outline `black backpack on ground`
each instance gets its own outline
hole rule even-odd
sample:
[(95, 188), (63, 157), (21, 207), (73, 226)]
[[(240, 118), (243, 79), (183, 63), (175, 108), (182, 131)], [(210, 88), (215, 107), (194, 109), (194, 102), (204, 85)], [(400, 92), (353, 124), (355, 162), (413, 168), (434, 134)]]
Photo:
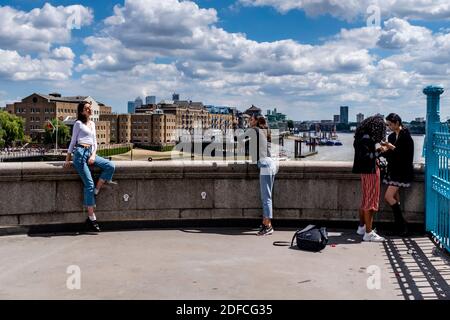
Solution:
[[(317, 252), (323, 250), (326, 246), (328, 242), (328, 233), (325, 227), (321, 227), (314, 225), (310, 225), (305, 228), (296, 231), (292, 239), (291, 243), (291, 247), (294, 247), (294, 242), (298, 249), (303, 250)], [(288, 245), (288, 243), (284, 241), (277, 241), (272, 244), (279, 246), (280, 245)]]

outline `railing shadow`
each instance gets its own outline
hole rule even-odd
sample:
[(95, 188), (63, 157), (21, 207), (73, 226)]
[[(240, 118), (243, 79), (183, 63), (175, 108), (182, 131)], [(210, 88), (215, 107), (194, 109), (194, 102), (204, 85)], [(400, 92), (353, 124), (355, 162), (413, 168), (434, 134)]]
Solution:
[(393, 238), (389, 239), (383, 243), (387, 262), (390, 266), (392, 270), (391, 277), (398, 285), (399, 294), (406, 300), (418, 300), (435, 299), (450, 300), (450, 255), (435, 246), (435, 245), (428, 237), (422, 237), (418, 238), (409, 238), (397, 239)]

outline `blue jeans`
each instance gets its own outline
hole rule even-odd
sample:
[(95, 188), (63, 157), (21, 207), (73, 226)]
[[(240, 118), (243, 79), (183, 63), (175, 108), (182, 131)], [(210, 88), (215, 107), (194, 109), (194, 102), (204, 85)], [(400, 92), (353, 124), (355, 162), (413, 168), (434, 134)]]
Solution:
[[(91, 207), (95, 206), (95, 201), (94, 190), (95, 188), (93, 179), (91, 173), (89, 169), (88, 160), (92, 153), (92, 148), (85, 148), (76, 146), (74, 150), (73, 155), (73, 164), (80, 176), (84, 185), (84, 199), (83, 204), (87, 207)], [(96, 154), (94, 165), (101, 168), (102, 172), (99, 178), (105, 181), (111, 181), (115, 170), (115, 166), (112, 162), (101, 157)]]
[(278, 166), (276, 162), (271, 158), (267, 157), (268, 158), (261, 158), (258, 162), (258, 168), (260, 168), (260, 187), (261, 197), (263, 212), (263, 217), (271, 219), (273, 218), (272, 197), (274, 181), (275, 181), (275, 176), (278, 171)]

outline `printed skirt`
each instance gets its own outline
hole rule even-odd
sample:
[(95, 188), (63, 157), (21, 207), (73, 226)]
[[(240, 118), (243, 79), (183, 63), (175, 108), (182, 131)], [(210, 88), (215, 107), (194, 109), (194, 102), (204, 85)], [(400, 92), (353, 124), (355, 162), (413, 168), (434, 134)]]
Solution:
[(381, 186), (380, 185), (381, 181), (380, 180), (380, 170), (377, 165), (376, 173), (366, 174), (361, 174), (362, 196), (361, 209), (366, 211), (370, 210), (377, 211), (379, 210), (380, 190)]

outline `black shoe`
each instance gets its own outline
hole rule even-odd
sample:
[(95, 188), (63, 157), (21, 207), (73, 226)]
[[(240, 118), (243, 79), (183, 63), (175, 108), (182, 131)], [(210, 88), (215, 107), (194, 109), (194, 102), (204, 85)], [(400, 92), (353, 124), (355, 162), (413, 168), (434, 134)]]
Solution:
[(86, 223), (87, 226), (90, 231), (99, 232), (101, 232), (101, 230), (96, 220), (93, 221), (89, 218), (87, 218)]
[(273, 234), (274, 230), (272, 226), (268, 226), (262, 225), (260, 229), (256, 235), (258, 236), (262, 236), (269, 235)]
[(408, 237), (410, 236), (410, 232), (409, 231), (406, 223), (405, 223), (399, 227), (398, 232), (397, 232), (399, 236), (403, 238)]

